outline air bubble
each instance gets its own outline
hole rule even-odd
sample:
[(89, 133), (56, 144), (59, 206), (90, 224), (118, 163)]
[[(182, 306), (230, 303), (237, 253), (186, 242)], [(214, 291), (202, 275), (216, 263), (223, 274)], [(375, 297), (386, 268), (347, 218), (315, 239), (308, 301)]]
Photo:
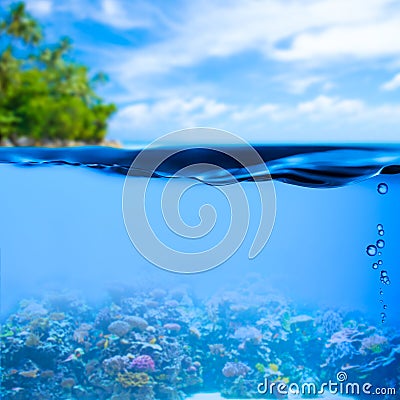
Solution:
[(377, 268), (378, 270), (378, 264), (377, 263), (373, 263), (372, 268), (376, 270)]
[(377, 247), (382, 249), (382, 247), (383, 249), (385, 245), (385, 241), (381, 239), (377, 241), (376, 244)]
[(382, 311), (381, 316), (382, 319), (386, 318), (386, 314), (383, 312)]
[(378, 232), (379, 235), (382, 236), (384, 235), (384, 230), (382, 229), (381, 228)]
[(380, 290), (379, 294), (382, 295), (383, 295), (383, 290)]
[(378, 224), (377, 227), (378, 230), (383, 230), (383, 225), (382, 224)]
[(388, 285), (390, 285), (390, 281), (389, 277), (387, 273), (387, 271), (383, 270), (381, 272), (380, 280), (383, 284)]
[(382, 254), (382, 252), (378, 252), (378, 256), (381, 256)]
[(383, 304), (383, 309), (387, 309), (388, 306), (385, 304), (384, 306)]
[(377, 188), (378, 192), (381, 194), (386, 194), (388, 191), (388, 185), (385, 183), (380, 183)]
[(375, 256), (377, 253), (377, 249), (375, 245), (369, 245), (366, 250), (367, 254), (370, 256)]
[(378, 260), (378, 265), (382, 265), (383, 263), (383, 261), (382, 260)]

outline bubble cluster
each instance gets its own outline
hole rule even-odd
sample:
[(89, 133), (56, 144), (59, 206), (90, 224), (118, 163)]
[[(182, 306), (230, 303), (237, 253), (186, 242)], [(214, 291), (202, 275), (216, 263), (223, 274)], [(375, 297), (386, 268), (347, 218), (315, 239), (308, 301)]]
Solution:
[(377, 227), (378, 235), (380, 236), (384, 236), (384, 228), (382, 224), (378, 224)]
[(386, 313), (382, 312), (380, 315), (382, 319), (382, 323), (384, 323), (386, 319)]
[[(376, 255), (380, 257), (382, 256), (382, 250), (386, 244), (382, 237), (385, 233), (383, 224), (379, 223), (376, 226), (378, 237), (375, 244), (371, 244), (367, 246), (366, 250), (367, 256), (375, 257)], [(381, 270), (380, 275), (380, 282), (385, 285), (390, 285), (390, 281), (387, 270)], [(378, 192), (381, 194), (385, 194), (388, 190), (388, 186), (384, 183), (380, 183), (378, 186)], [(384, 260), (380, 259), (372, 263), (372, 270), (378, 270), (383, 265), (383, 261)], [(379, 294), (381, 297), (378, 302), (383, 305), (382, 307), (385, 311), (388, 307), (388, 305), (384, 303), (383, 294), (384, 296), (384, 292), (380, 287)], [(385, 323), (386, 319), (386, 313), (382, 311), (381, 316), (382, 323)]]
[(382, 270), (381, 272), (380, 279), (381, 282), (386, 285), (390, 285), (390, 280), (388, 274), (386, 270)]
[(382, 194), (386, 194), (388, 191), (388, 185), (385, 183), (380, 183), (377, 188), (378, 192), (378, 193)]

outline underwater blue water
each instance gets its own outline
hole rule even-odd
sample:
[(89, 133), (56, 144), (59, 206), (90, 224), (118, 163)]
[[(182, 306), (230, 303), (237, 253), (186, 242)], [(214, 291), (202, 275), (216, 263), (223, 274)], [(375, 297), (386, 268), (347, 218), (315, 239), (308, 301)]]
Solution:
[[(192, 150), (166, 163), (155, 173), (151, 183), (152, 194), (147, 208), (149, 221), (157, 230), (160, 240), (183, 251), (207, 249), (222, 237), (228, 226), (229, 210), (225, 200), (212, 184), (223, 183), (223, 178), (205, 174), (198, 178), (201, 182), (182, 198), (181, 215), (188, 224), (198, 224), (198, 211), (202, 204), (212, 203), (218, 211), (218, 219), (214, 230), (201, 242), (174, 237), (162, 221), (159, 197), (170, 175), (196, 160), (218, 162), (240, 180), (247, 197), (251, 215), (250, 225), (244, 243), (231, 258), (215, 269), (194, 275), (175, 274), (155, 267), (138, 253), (129, 239), (124, 224), (121, 203), (125, 174), (137, 152), (133, 150), (98, 148), (60, 149), (0, 149), (0, 186), (1, 314), (3, 322), (17, 310), (21, 299), (39, 299), (49, 293), (75, 292), (94, 308), (108, 301), (113, 290), (128, 287), (149, 293), (153, 290), (162, 288), (168, 290), (183, 287), (194, 295), (200, 307), (216, 294), (245, 291), (249, 299), (254, 294), (262, 296), (277, 295), (291, 303), (297, 314), (314, 315), (317, 311), (332, 310), (356, 319), (360, 316), (378, 329), (399, 330), (400, 270), (399, 266), (400, 216), (398, 212), (400, 193), (400, 150), (397, 146), (375, 147), (259, 147), (258, 149), (269, 169), (275, 184), (277, 210), (275, 225), (267, 245), (255, 259), (249, 260), (247, 255), (257, 228), (260, 213), (256, 189), (245, 170), (210, 152)], [(374, 245), (380, 239), (385, 241), (381, 256), (367, 251), (368, 245)], [(205, 389), (214, 387), (206, 373), (203, 377)], [(385, 270), (390, 278), (389, 286), (379, 279)], [(172, 182), (177, 191), (187, 176)], [(398, 357), (391, 368), (398, 368)]]

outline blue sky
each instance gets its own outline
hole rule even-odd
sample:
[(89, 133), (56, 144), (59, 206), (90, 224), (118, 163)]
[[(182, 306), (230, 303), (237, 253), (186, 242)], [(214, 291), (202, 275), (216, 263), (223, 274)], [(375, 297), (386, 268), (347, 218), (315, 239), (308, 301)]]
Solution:
[(282, 0), (200, 1), (74, 0), (27, 0), (28, 9), (45, 24), (47, 41), (53, 41), (61, 35), (69, 35), (74, 41), (76, 59), (88, 64), (93, 71), (105, 71), (111, 80), (101, 91), (103, 97), (118, 104), (119, 110), (111, 121), (109, 137), (125, 140), (150, 141), (170, 131), (195, 126), (211, 126), (231, 131), (252, 142), (399, 142), (400, 136), (400, 2), (387, 0), (312, 0), (292, 1)]

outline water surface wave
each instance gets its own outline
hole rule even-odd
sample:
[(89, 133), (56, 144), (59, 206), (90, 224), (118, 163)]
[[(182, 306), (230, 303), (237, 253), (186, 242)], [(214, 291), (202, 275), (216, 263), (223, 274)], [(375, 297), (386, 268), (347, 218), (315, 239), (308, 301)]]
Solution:
[[(254, 146), (267, 166), (273, 179), (290, 184), (308, 187), (338, 187), (373, 177), (380, 174), (400, 174), (400, 145), (315, 146), (258, 145)], [(135, 170), (135, 176), (148, 176), (150, 172), (154, 178), (182, 177), (196, 179), (205, 183), (222, 185), (232, 183), (232, 175), (239, 181), (265, 180), (270, 178), (260, 166), (254, 165), (246, 168), (224, 153), (229, 153), (229, 146), (220, 146), (221, 152), (202, 148), (198, 148), (194, 145), (191, 149), (176, 147), (177, 153), (164, 162), (154, 171), (148, 171), (145, 167)], [(100, 170), (107, 173), (127, 175), (132, 162), (141, 150), (137, 149), (122, 149), (98, 146), (87, 146), (67, 148), (40, 148), (34, 147), (0, 148), (0, 164), (14, 164), (22, 167), (56, 165), (65, 165), (85, 167)], [(212, 168), (207, 171), (203, 167), (200, 174), (182, 175), (178, 172), (187, 165), (206, 163), (221, 167), (228, 172), (224, 175)], [(150, 157), (158, 157), (157, 152), (163, 152), (163, 148), (148, 150)], [(243, 147), (242, 152), (249, 151)]]

